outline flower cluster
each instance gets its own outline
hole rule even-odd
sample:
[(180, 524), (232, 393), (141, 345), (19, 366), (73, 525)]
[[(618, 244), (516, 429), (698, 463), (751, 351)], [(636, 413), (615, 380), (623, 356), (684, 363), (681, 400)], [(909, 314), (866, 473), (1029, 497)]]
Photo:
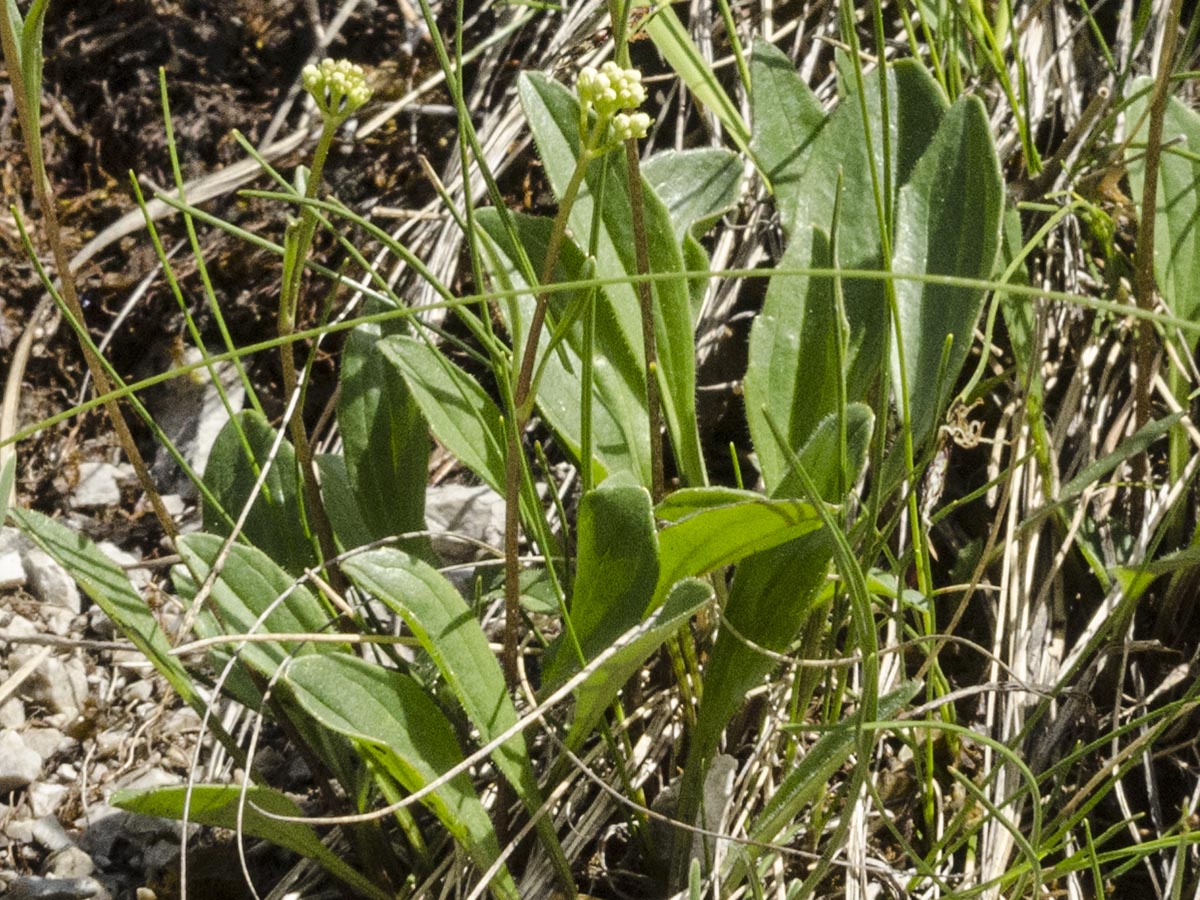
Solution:
[(598, 128), (593, 134), (607, 139), (602, 142), (608, 144), (645, 136), (652, 120), (646, 113), (634, 111), (646, 100), (646, 91), (641, 82), (641, 72), (635, 69), (623, 69), (614, 62), (608, 60), (598, 70), (590, 66), (583, 68), (578, 76), (577, 89), (580, 102), (581, 132), (587, 137), (589, 111), (595, 110)]
[(323, 115), (339, 119), (345, 119), (356, 111), (370, 99), (371, 91), (362, 68), (346, 60), (335, 60), (326, 58), (317, 65), (306, 65), (302, 71), (302, 82), (305, 89), (314, 98)]

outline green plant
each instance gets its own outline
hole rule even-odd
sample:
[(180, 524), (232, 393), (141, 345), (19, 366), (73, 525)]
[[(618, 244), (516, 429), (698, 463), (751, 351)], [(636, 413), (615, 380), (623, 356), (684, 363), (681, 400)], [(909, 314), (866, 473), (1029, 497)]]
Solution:
[[(522, 896), (511, 853), (529, 829), (564, 895), (578, 889), (551, 793), (584, 750), (602, 746), (630, 800), (638, 861), (675, 891), (756, 894), (799, 831), (813, 857), (787, 894), (816, 894), (868, 804), (884, 809), (872, 767), (886, 740), (909, 755), (915, 787), (908, 829), (886, 825), (911, 869), (905, 878), (952, 892), (944, 870), (980, 856), (982, 836), (1002, 832), (1013, 841), (1012, 865), (984, 873), (970, 890), (1038, 895), (1052, 878), (1134, 858), (1102, 853), (1111, 831), (1077, 844), (1090, 805), (1078, 794), (1056, 813), (1045, 798), (1061, 787), (1057, 763), (1031, 767), (1015, 750), (958, 722), (955, 688), (939, 657), (985, 569), (999, 564), (996, 540), (963, 549), (958, 569), (934, 569), (935, 475), (955, 440), (970, 446), (972, 405), (1011, 381), (1028, 403), (1017, 415), (1035, 447), (974, 494), (1011, 486), (1030, 455), (1042, 469), (1044, 506), (1009, 524), (1013, 542), (1051, 518), (1091, 576), (1126, 592), (1111, 621), (1092, 632), (1061, 680), (1095, 668), (1101, 645), (1162, 573), (1177, 587), (1195, 562), (1194, 548), (1112, 569), (1067, 514), (1081, 497), (1165, 433), (1184, 434), (1179, 414), (1153, 421), (1056, 486), (1035, 342), (1019, 214), (1007, 204), (985, 105), (964, 90), (964, 68), (990, 68), (1016, 107), (1002, 48), (1013, 38), (1005, 15), (916, 3), (932, 66), (907, 58), (864, 70), (853, 4), (842, 3), (835, 104), (821, 101), (785, 54), (765, 40), (734, 49), (749, 125), (670, 7), (649, 9), (645, 28), (679, 78), (714, 114), (739, 152), (716, 147), (638, 155), (651, 123), (625, 31), (630, 4), (612, 3), (616, 61), (581, 71), (574, 91), (540, 72), (522, 72), (516, 90), (557, 205), (551, 217), (511, 211), (480, 148), (464, 95), (461, 34), (450, 49), (424, 8), (456, 110), (462, 158), (480, 169), (492, 205), (454, 213), (468, 243), (475, 294), (457, 295), (398, 245), (335, 200), (320, 199), (323, 164), (338, 128), (367, 99), (359, 71), (329, 60), (304, 75), (324, 122), (311, 169), (270, 195), (298, 210), (276, 251), (284, 261), (277, 329), (289, 411), (277, 427), (257, 408), (231, 417), (203, 474), (204, 533), (179, 537), (175, 580), (206, 661), (187, 668), (122, 573), (89, 544), (42, 515), (14, 508), (11, 515), (48, 552), (62, 562), (181, 694), (211, 721), (199, 680), (275, 723), (310, 762), (346, 820), (359, 869), (330, 856), (290, 801), (268, 787), (229, 734), (217, 734), (246, 765), (243, 789), (207, 784), (122, 795), (124, 807), (235, 828), (312, 857), (366, 896), (416, 895), (441, 848), (455, 841), (495, 897)], [(744, 381), (745, 421), (762, 489), (712, 484), (696, 406), (695, 332), (711, 279), (754, 277), (768, 282), (751, 331)], [(505, 496), (504, 639), (499, 662), (475, 608), (440, 571), (423, 522), (430, 433), (472, 476)], [(780, 755), (791, 768), (770, 800), (745, 809), (744, 844), (721, 851), (694, 831), (721, 831), (711, 809), (713, 761), (737, 732), (747, 698), (769, 683), (784, 718)], [(665, 649), (685, 735), (669, 847), (648, 823), (630, 734), (629, 683)], [(430, 328), (358, 254), (370, 303), (358, 320), (330, 326), (325, 319), (348, 277), (308, 258), (318, 228), (360, 227), (423, 274), (454, 321), (453, 328)], [(747, 161), (770, 192), (787, 246), (765, 271), (712, 271), (703, 236), (737, 202)], [(342, 451), (315, 455), (302, 413), (305, 378), (295, 345), (347, 328), (336, 412)], [(1162, 170), (1170, 213), (1159, 277), (1176, 327), (1195, 350), (1187, 253), (1196, 195), (1178, 154)], [(1144, 728), (1093, 781), (1111, 791), (1136, 757), (1195, 703), (1194, 692), (1135, 721)], [(551, 516), (536, 483), (550, 478), (542, 441), (579, 475), (573, 512)], [(298, 304), (307, 277), (330, 285), (317, 327), (300, 328)], [(1015, 356), (1008, 371), (988, 371), (997, 308)], [(968, 365), (989, 290), (996, 292), (978, 365)], [(1030, 175), (1040, 164), (1023, 116), (1018, 135)], [(371, 599), (405, 628), (397, 639), (369, 608)], [(1034, 746), (1039, 711), (1024, 721), (1014, 738)], [(544, 639), (533, 613), (554, 615), (560, 635)], [(954, 590), (964, 597), (948, 624), (938, 601)], [(974, 776), (962, 769), (978, 745), (991, 757)], [(828, 666), (777, 676), (797, 659), (822, 659)], [(526, 664), (540, 657), (540, 686), (526, 692)], [(549, 750), (525, 734), (536, 725), (554, 736)], [(1186, 132), (1196, 128), (1180, 105), (1168, 108)], [(911, 11), (900, 3), (910, 44), (918, 44)], [(1132, 735), (1134, 723), (1115, 721), (1108, 738)], [(191, 219), (205, 216), (181, 195), (174, 203)], [(916, 658), (889, 669), (885, 655), (903, 651)], [(1099, 741), (1065, 751), (1068, 760), (1096, 751)], [(874, 5), (876, 39), (883, 45), (882, 5)], [(1120, 302), (1091, 301), (1094, 307), (1123, 315)], [(797, 732), (822, 731), (803, 751)]]

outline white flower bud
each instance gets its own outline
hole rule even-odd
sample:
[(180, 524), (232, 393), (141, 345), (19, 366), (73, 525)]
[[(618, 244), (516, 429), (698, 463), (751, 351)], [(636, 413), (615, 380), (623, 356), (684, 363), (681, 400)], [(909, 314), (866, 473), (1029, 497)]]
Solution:
[(345, 59), (336, 61), (326, 58), (317, 65), (306, 65), (302, 71), (302, 82), (305, 89), (314, 99), (324, 115), (342, 119), (349, 117), (369, 100), (372, 93), (361, 67)]

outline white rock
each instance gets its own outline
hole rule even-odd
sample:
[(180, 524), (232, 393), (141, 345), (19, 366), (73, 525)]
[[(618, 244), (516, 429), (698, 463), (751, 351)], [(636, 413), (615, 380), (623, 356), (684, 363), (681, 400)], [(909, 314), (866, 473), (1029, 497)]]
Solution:
[(121, 499), (120, 482), (122, 474), (117, 466), (103, 461), (89, 461), (79, 463), (79, 476), (78, 481), (69, 501), (73, 509), (103, 508), (118, 504)]
[(57, 607), (47, 604), (42, 604), (39, 610), (47, 630), (52, 634), (62, 637), (70, 636), (79, 632), (80, 628), (77, 624), (78, 615), (67, 608)]
[(152, 681), (147, 679), (143, 679), (134, 682), (124, 689), (122, 693), (123, 699), (127, 701), (132, 701), (143, 702), (151, 700), (154, 694), (154, 685)]
[(42, 760), (39, 754), (26, 746), (20, 734), (11, 730), (0, 731), (0, 795), (27, 786), (41, 776)]
[(479, 558), (480, 550), (477, 545), (455, 538), (456, 533), (498, 548), (503, 546), (505, 523), (504, 498), (487, 486), (448, 484), (429, 488), (426, 493), (426, 518), (431, 531), (436, 532), (431, 539), (435, 551), (448, 562), (466, 562)]
[(54, 852), (48, 859), (46, 865), (46, 875), (59, 878), (81, 878), (91, 875), (95, 870), (95, 864), (89, 855), (77, 846), (71, 845)]
[[(163, 384), (160, 396), (154, 398), (151, 409), (156, 421), (195, 471), (202, 474), (217, 435), (228, 420), (228, 413), (207, 369), (201, 368)], [(176, 493), (187, 499), (197, 496), (195, 488), (178, 467), (171, 455), (161, 450), (156, 454), (152, 467), (152, 473), (165, 493)], [(234, 412), (241, 410), (245, 397), (244, 388), (236, 369), (230, 362), (223, 362), (213, 367)], [(199, 349), (189, 347), (182, 356), (181, 363), (188, 364), (201, 360)]]
[(30, 786), (27, 793), (27, 797), (31, 811), (36, 816), (53, 816), (69, 794), (69, 786), (60, 783), (38, 782)]
[(147, 586), (152, 579), (151, 572), (147, 569), (136, 565), (142, 561), (139, 557), (124, 550), (111, 542), (104, 541), (97, 543), (97, 548), (112, 561), (123, 568), (126, 575), (136, 588), (140, 590)]
[(34, 727), (24, 732), (22, 736), (24, 744), (38, 753), (43, 761), (47, 761), (58, 752), (64, 741), (65, 735), (60, 731), (54, 728)]
[(0, 705), (0, 729), (19, 729), (26, 723), (26, 712), (23, 702), (17, 697), (11, 697)]
[(16, 547), (0, 551), (0, 589), (6, 589), (23, 586), (26, 582), (26, 576), (20, 552)]
[(44, 603), (67, 608), (74, 614), (80, 613), (82, 609), (81, 596), (73, 579), (59, 564), (38, 548), (31, 546), (21, 553), (30, 592)]
[(52, 714), (58, 714), (69, 720), (77, 716), (89, 694), (86, 669), (83, 661), (76, 656), (65, 660), (50, 655), (38, 668), (34, 675), (26, 684), (29, 700), (44, 704)]
[(86, 613), (88, 630), (92, 632), (99, 640), (112, 640), (116, 634), (116, 629), (113, 622), (99, 606), (90, 606)]
[(55, 852), (73, 843), (61, 824), (55, 816), (43, 816), (31, 821), (30, 839), (50, 852)]

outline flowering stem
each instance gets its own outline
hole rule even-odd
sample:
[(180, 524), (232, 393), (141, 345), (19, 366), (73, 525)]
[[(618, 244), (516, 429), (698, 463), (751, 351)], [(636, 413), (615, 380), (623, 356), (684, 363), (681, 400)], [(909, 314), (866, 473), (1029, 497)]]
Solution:
[[(520, 367), (513, 396), (514, 420), (506, 424), (505, 501), (505, 620), (502, 664), (508, 689), (513, 691), (520, 685), (517, 665), (518, 649), (517, 623), (520, 616), (519, 501), (521, 466), (521, 436), (528, 422), (536, 393), (532, 389), (533, 374), (540, 334), (544, 326), (549, 298), (548, 292), (543, 290), (538, 293), (528, 329)], [(585, 146), (581, 153), (553, 223), (541, 276), (541, 285), (546, 287), (551, 282), (563, 241), (569, 216), (593, 156), (592, 151)]]
[[(365, 103), (370, 94), (361, 69), (348, 62), (326, 59), (317, 66), (307, 66), (302, 75), (305, 87), (321, 111), (323, 126), (304, 188), (304, 200), (316, 200), (326, 161), (337, 131), (350, 115)], [(313, 455), (303, 419), (303, 393), (295, 404), (288, 423), (303, 484), (305, 509), (317, 538), (322, 558), (328, 566), (331, 586), (340, 593), (346, 586), (344, 578), (332, 562), (338, 556), (332, 526), (324, 506), (313, 463)], [(278, 319), (279, 337), (290, 337), (294, 332), (303, 273), (317, 227), (317, 213), (306, 204), (301, 210), (299, 219), (289, 224), (285, 236), (285, 251)], [(284, 394), (290, 398), (299, 388), (293, 342), (287, 341), (280, 348)]]

